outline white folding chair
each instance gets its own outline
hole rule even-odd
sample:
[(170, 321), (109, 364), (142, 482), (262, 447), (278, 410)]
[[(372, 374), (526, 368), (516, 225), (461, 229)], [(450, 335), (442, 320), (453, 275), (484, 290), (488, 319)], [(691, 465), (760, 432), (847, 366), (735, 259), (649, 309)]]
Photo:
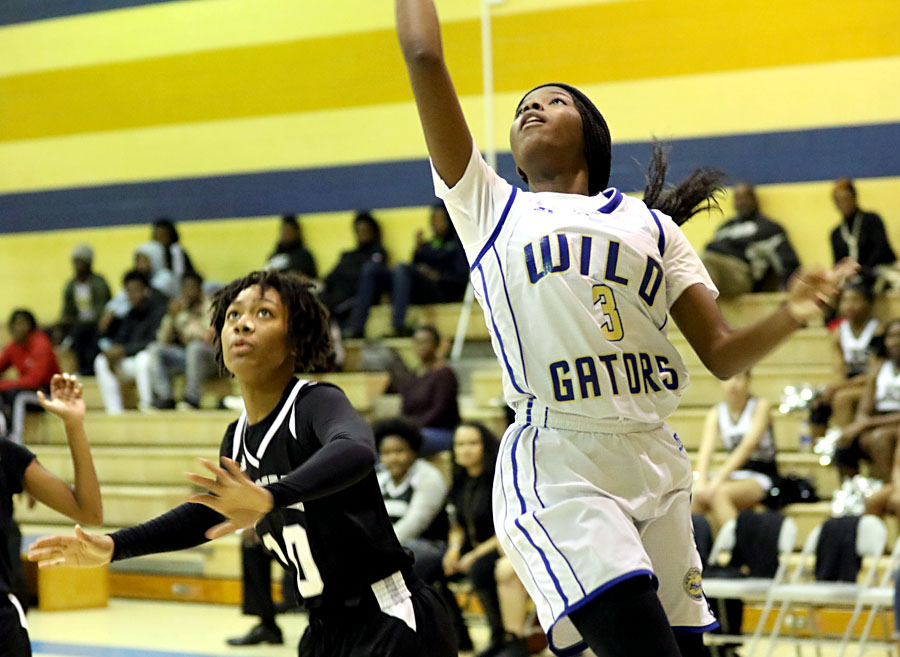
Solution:
[[(770, 593), (773, 586), (781, 584), (786, 575), (790, 556), (793, 552), (797, 534), (797, 525), (791, 517), (785, 517), (782, 522), (777, 541), (779, 564), (775, 574), (772, 578), (751, 577), (747, 578), (703, 578), (703, 589), (708, 597), (722, 599), (739, 599), (746, 602), (765, 601), (765, 605), (751, 640), (748, 654), (752, 654), (761, 635), (772, 606)], [(735, 550), (737, 521), (731, 519), (719, 531), (710, 553), (708, 563), (713, 564), (717, 563), (721, 553)], [(738, 634), (706, 634), (706, 643), (715, 644), (733, 642), (744, 642), (746, 636)]]
[[(798, 646), (808, 644), (815, 645), (817, 655), (821, 655), (821, 645), (825, 641), (820, 638), (779, 637), (780, 631), (791, 605), (795, 603), (808, 605), (811, 619), (815, 608), (826, 605), (849, 606), (854, 608), (853, 617), (840, 643), (844, 645), (847, 632), (851, 631), (860, 613), (860, 592), (872, 587), (877, 567), (877, 561), (883, 555), (887, 537), (887, 530), (883, 522), (876, 516), (866, 515), (859, 518), (855, 547), (857, 555), (864, 561), (856, 582), (801, 581), (808, 572), (805, 566), (816, 551), (821, 536), (822, 526), (816, 527), (807, 538), (800, 559), (793, 572), (789, 583), (773, 586), (771, 593), (773, 604), (778, 601), (781, 606), (772, 631), (769, 636), (769, 643), (766, 657), (772, 657), (776, 644), (782, 641), (788, 641)], [(748, 657), (752, 656), (753, 652), (749, 652)]]
[[(883, 574), (878, 585), (861, 592), (859, 598), (861, 607), (870, 606), (869, 613), (863, 629), (858, 641), (857, 657), (861, 657), (864, 653), (876, 616), (881, 615), (884, 630), (889, 640), (892, 633), (885, 620), (884, 611), (889, 609), (893, 606), (895, 592), (894, 579), (900, 566), (900, 537), (894, 544), (888, 565)], [(893, 645), (888, 641), (879, 643), (875, 647), (884, 648), (889, 655), (893, 655)], [(846, 638), (849, 643), (849, 632)]]

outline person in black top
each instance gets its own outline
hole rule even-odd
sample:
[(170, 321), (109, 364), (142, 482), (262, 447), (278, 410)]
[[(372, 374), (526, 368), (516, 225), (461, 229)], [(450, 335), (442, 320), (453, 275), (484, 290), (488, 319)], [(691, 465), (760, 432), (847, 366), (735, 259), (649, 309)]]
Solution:
[(281, 219), (280, 235), (275, 249), (265, 264), (265, 269), (272, 269), (297, 274), (313, 280), (318, 279), (318, 272), (315, 260), (310, 251), (305, 247), (301, 228), (295, 215), (284, 215)]
[(857, 260), (863, 273), (873, 275), (877, 273), (876, 268), (882, 265), (892, 265), (897, 259), (890, 245), (882, 218), (875, 213), (862, 211), (857, 205), (857, 193), (853, 181), (847, 177), (836, 181), (833, 190), (833, 200), (843, 220), (832, 232), (830, 238), (835, 263), (848, 256)]
[(97, 565), (133, 556), (194, 546), (236, 530), (254, 526), (263, 543), (285, 568), (291, 569), (299, 601), (309, 610), (310, 624), (300, 642), (299, 655), (355, 657), (433, 655), (437, 657), (456, 655), (448, 614), (438, 595), (414, 576), (411, 557), (400, 546), (384, 506), (374, 470), (376, 455), (371, 430), (338, 387), (295, 379), (294, 371), (311, 371), (325, 364), (330, 348), (327, 312), (299, 277), (270, 271), (253, 273), (226, 286), (214, 297), (213, 314), (218, 357), (239, 382), (246, 411), (227, 428), (220, 450), (221, 467), (203, 460), (214, 479), (191, 473), (188, 479), (210, 491), (151, 521), (104, 536), (88, 535), (76, 528), (75, 535), (43, 538), (32, 546), (28, 557), (44, 565)]
[(37, 392), (42, 408), (63, 419), (74, 468), (74, 483), (72, 487), (42, 466), (30, 450), (9, 440), (0, 439), (0, 653), (5, 657), (28, 657), (32, 654), (23, 609), (19, 599), (24, 593), (24, 573), (21, 567), (21, 535), (13, 517), (13, 495), (26, 492), (37, 500), (79, 522), (90, 525), (102, 524), (102, 506), (99, 486), (83, 424), (85, 411), (81, 385), (74, 376), (56, 374), (50, 383), (51, 399), (45, 398), (42, 392)]

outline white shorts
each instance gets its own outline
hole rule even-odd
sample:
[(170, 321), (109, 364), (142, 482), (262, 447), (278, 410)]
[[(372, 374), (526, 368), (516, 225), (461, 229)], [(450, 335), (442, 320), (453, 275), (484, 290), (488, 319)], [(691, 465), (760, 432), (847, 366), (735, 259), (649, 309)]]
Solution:
[(604, 423), (602, 433), (591, 419), (540, 410), (527, 415), (541, 421), (528, 424), (522, 412), (503, 436), (494, 480), (493, 503), (495, 528), (503, 550), (537, 606), (538, 616), (554, 654), (573, 655), (587, 647), (567, 615), (614, 585), (633, 576), (655, 576), (659, 597), (671, 625), (675, 631), (704, 632), (717, 626), (701, 587), (701, 565), (693, 535), (690, 510), (691, 464), (683, 447), (668, 425), (616, 424), (616, 433), (609, 433), (610, 423)]

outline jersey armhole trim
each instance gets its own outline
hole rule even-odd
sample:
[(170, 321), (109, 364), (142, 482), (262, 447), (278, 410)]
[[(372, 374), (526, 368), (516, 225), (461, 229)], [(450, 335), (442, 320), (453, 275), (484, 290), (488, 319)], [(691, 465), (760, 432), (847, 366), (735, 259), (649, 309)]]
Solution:
[[(605, 214), (609, 214), (616, 210), (621, 203), (624, 195), (616, 188), (610, 188), (613, 193), (606, 204), (600, 208), (598, 211)], [(607, 190), (601, 193), (606, 198), (605, 194)]]
[(655, 221), (659, 229), (658, 248), (661, 257), (664, 256), (665, 248), (665, 236), (663, 228), (661, 222), (656, 213), (653, 209), (649, 209), (650, 213)]
[(512, 191), (504, 209), (498, 222), (487, 241), (470, 267), (470, 273), (473, 273), (478, 266), (482, 258), (493, 245), (497, 238), (508, 216), (509, 212), (518, 193), (518, 188), (512, 185)]

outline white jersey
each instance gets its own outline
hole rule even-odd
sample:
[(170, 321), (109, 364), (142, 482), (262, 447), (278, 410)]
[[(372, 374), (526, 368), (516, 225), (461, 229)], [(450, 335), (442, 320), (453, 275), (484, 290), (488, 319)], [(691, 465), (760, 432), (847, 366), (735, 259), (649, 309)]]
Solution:
[(878, 320), (873, 318), (869, 320), (858, 336), (854, 335), (849, 321), (841, 322), (839, 329), (839, 339), (844, 362), (852, 374), (859, 374), (866, 371), (870, 351), (871, 343), (879, 324)]
[(880, 413), (887, 413), (900, 412), (900, 370), (897, 369), (892, 361), (885, 361), (879, 370), (876, 380), (875, 398), (875, 410)]
[(686, 237), (669, 217), (612, 188), (594, 197), (561, 193), (520, 191), (496, 174), (474, 149), (463, 178), (450, 190), (433, 170), (436, 194), (443, 199), (471, 264), (471, 279), (501, 365), (505, 400), (512, 406), (534, 399), (552, 410), (599, 419), (658, 423), (672, 413), (690, 377), (681, 357), (665, 335), (669, 308), (685, 289), (700, 282), (716, 295), (716, 288)]
[[(740, 444), (744, 437), (750, 430), (753, 418), (759, 399), (750, 397), (737, 421), (733, 421), (727, 402), (721, 402), (718, 406), (718, 418), (720, 435), (725, 449), (729, 452), (734, 451)], [(749, 456), (749, 460), (767, 462), (775, 461), (775, 446), (770, 425), (766, 429), (757, 446)]]

